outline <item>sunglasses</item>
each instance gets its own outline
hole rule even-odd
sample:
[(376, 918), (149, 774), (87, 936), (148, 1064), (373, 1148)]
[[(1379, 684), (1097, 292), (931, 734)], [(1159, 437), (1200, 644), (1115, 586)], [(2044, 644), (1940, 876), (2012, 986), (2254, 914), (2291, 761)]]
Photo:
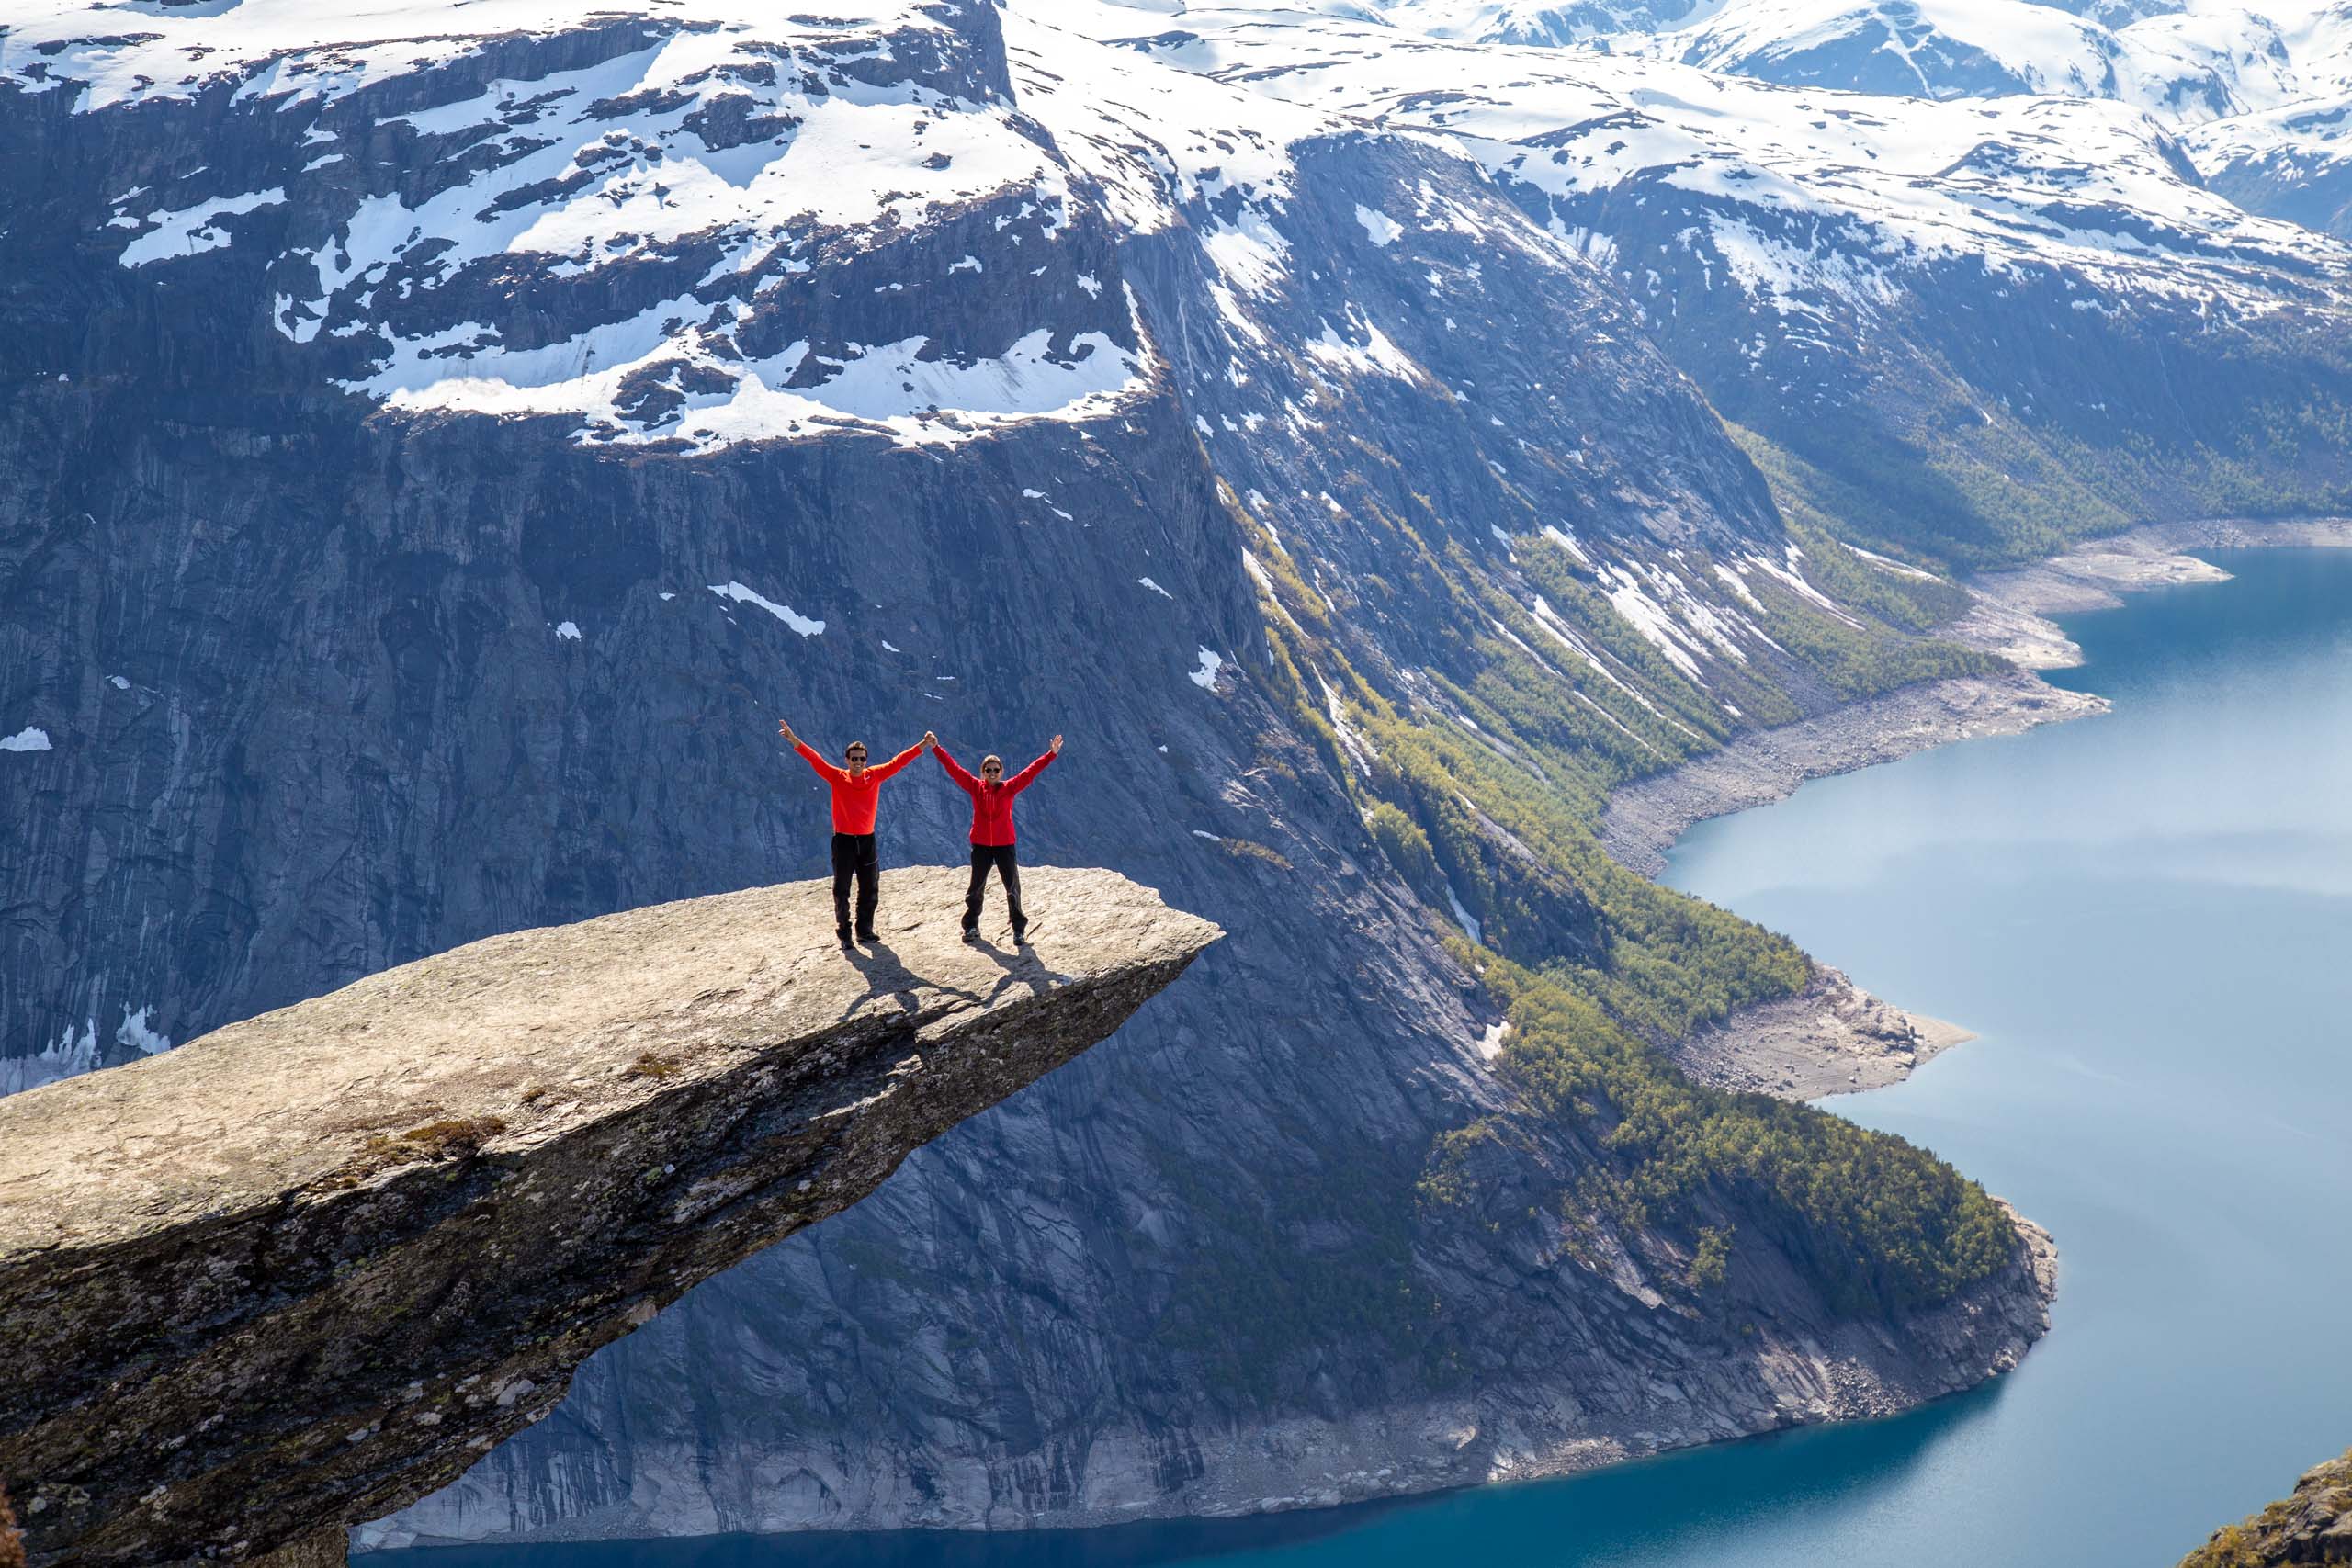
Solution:
[(865, 760), (868, 754), (864, 750), (853, 750), (845, 753), (850, 760)]

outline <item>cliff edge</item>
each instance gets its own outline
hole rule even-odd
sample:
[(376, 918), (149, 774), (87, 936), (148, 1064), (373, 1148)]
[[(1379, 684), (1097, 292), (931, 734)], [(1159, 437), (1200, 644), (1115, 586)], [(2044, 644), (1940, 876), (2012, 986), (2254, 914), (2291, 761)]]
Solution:
[(911, 1150), (1102, 1040), (1222, 933), (1111, 872), (1035, 868), (1023, 878), (1041, 921), (1031, 950), (958, 940), (963, 871), (927, 867), (886, 875), (880, 942), (850, 953), (834, 943), (829, 886), (812, 881), (688, 900), (483, 940), (227, 1028), (150, 1060), (0, 1100), (0, 1337), (14, 1364), (0, 1383), (0, 1482), (16, 1496), (33, 1563), (153, 1563), (208, 1557), (340, 1560), (341, 1531), (444, 1486), (499, 1440), (552, 1409), (587, 1354), (639, 1326), (698, 1280), (867, 1195)]

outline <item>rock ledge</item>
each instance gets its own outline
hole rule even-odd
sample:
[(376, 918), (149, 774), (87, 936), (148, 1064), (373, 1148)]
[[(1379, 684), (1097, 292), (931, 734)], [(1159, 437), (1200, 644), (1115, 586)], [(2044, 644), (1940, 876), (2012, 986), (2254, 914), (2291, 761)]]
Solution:
[(0, 1479), (17, 1499), (33, 1562), (150, 1563), (303, 1549), (445, 1485), (498, 1440), (551, 1409), (584, 1356), (642, 1324), (692, 1284), (870, 1192), (911, 1150), (1104, 1038), (1222, 933), (1110, 872), (1035, 868), (1023, 878), (1039, 922), (1033, 950), (957, 940), (964, 872), (930, 867), (886, 875), (880, 942), (850, 954), (834, 944), (828, 884), (775, 886), (487, 939), (228, 1028), (150, 1060), (0, 1100), (0, 1336), (13, 1364), (0, 1382)]

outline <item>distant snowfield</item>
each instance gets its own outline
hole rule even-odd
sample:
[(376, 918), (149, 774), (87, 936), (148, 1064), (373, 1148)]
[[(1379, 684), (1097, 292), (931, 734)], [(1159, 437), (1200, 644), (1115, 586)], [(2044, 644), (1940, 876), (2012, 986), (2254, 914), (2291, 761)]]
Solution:
[[(0, 1056), (0, 1098), (85, 1073), (100, 1066), (104, 1055), (96, 1018), (85, 1018), (78, 1032), (71, 1027), (28, 1056)], [(170, 1049), (175, 1042), (151, 1025), (156, 1008), (151, 1003), (133, 1010), (126, 1007), (114, 1037), (116, 1046), (151, 1055)]]
[[(1889, 302), (1903, 267), (1974, 257), (2000, 268), (2061, 268), (2100, 288), (2146, 297), (2266, 310), (2280, 273), (2352, 276), (2352, 249), (2290, 223), (2250, 214), (2204, 187), (2185, 165), (2181, 143), (2143, 108), (2111, 96), (1925, 99), (1792, 86), (1623, 51), (1632, 46), (1671, 54), (1665, 39), (1611, 40), (1612, 52), (1463, 42), (1407, 33), (1381, 20), (1335, 14), (1275, 27), (1259, 10), (1209, 5), (1186, 7), (1182, 25), (1111, 6), (1079, 10), (1104, 37), (1176, 65), (1353, 119), (1442, 135), (1501, 175), (1565, 203), (1656, 186), (1716, 205), (1706, 237), (1725, 263), (1720, 281), (1797, 315), (1818, 295), (1868, 310)], [(2075, 19), (2023, 0), (1996, 0), (2055, 38)], [(1622, 265), (1609, 236), (1557, 227), (1565, 243)], [(1760, 0), (1709, 7), (1718, 25), (1776, 9)]]
[(2326, 96), (2352, 86), (2352, 13), (2333, 0), (2154, 0), (2104, 6), (2044, 0), (1366, 0), (1354, 12), (1425, 37), (1476, 43), (1544, 43), (1605, 48), (1784, 83), (1820, 85), (1929, 98), (2032, 94), (2114, 98), (2182, 125), (2269, 109), (2301, 98)]
[[(2121, 28), (2028, 0), (1389, 0), (1280, 10), (1175, 1), (1013, 0), (1000, 13), (1004, 57), (952, 0), (243, 0), (183, 9), (148, 0), (0, 0), (0, 91), (71, 94), (80, 113), (225, 94), (303, 125), (305, 158), (240, 186), (206, 169), (117, 195), (102, 225), (126, 268), (161, 272), (270, 244), (267, 321), (333, 364), (322, 379), (408, 415), (558, 420), (580, 444), (707, 453), (745, 443), (878, 437), (909, 446), (951, 445), (1031, 422), (1117, 418), (1165, 374), (1131, 299), (1067, 240), (1084, 217), (1129, 236), (1191, 225), (1215, 273), (1208, 292), (1236, 344), (1269, 348), (1254, 308), (1292, 289), (1295, 147), (1313, 137), (1400, 135), (1484, 169), (1550, 221), (1497, 226), (1437, 194), (1352, 209), (1369, 252), (1406, 265), (1416, 234), (1450, 231), (1614, 271), (1640, 300), (1657, 298), (1657, 264), (1625, 255), (1604, 214), (1664, 197), (1692, 209), (1678, 244), (1702, 259), (1702, 288), (1736, 290), (1792, 323), (1895, 308), (1910, 269), (1957, 262), (2064, 279), (2088, 310), (2132, 299), (2252, 316), (2296, 291), (2352, 288), (2352, 247), (2232, 204), (2190, 164), (2276, 184), (2352, 177), (2352, 6), (2298, 0), (2267, 6), (2150, 0)], [(516, 40), (594, 25), (607, 57), (533, 76), (458, 75), (379, 126), (345, 110), (355, 94), (483, 55), (526, 64)], [(900, 244), (910, 261), (864, 288), (906, 298), (888, 342), (825, 342), (795, 280)], [(1348, 306), (1293, 350), (1324, 378), (1430, 378), (1382, 326)], [(371, 137), (412, 137), (425, 182), (389, 188), (355, 170)], [(985, 308), (1019, 279), (1024, 320)], [(963, 232), (933, 255), (925, 234), (960, 220)], [(1905, 97), (1832, 90), (1883, 78)]]
[(0, 42), (0, 73), (36, 92), (63, 83), (80, 84), (76, 109), (85, 111), (161, 98), (187, 97), (221, 82), (238, 82), (240, 96), (283, 101), (281, 107), (333, 101), (374, 84), (458, 60), (514, 34), (554, 32), (597, 18), (639, 14), (688, 27), (755, 28), (768, 43), (789, 44), (836, 40), (845, 27), (871, 32), (944, 31), (944, 24), (923, 0), (795, 0), (787, 9), (748, 0), (663, 0), (661, 5), (601, 4), (599, 0), (353, 0), (324, 6), (307, 0), (237, 0), (229, 6), (175, 7), (136, 0), (95, 4), (87, 0), (13, 0), (2, 10), (9, 33)]

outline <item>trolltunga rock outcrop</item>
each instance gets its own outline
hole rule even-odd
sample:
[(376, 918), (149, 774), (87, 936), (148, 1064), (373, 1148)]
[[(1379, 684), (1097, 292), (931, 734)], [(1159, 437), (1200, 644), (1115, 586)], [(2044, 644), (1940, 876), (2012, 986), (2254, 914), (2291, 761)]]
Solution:
[(962, 872), (922, 868), (887, 875), (880, 942), (850, 954), (835, 946), (828, 886), (806, 882), (684, 901), (484, 940), (228, 1028), (152, 1059), (0, 1100), (0, 1477), (18, 1502), (33, 1563), (164, 1563), (212, 1557), (339, 1560), (342, 1529), (422, 1497), (557, 1403), (579, 1362), (715, 1271), (865, 1197), (914, 1148), (1108, 1036), (1221, 933), (1114, 874), (1040, 868), (1027, 873), (1031, 904), (1046, 913), (1033, 950), (958, 941)]

